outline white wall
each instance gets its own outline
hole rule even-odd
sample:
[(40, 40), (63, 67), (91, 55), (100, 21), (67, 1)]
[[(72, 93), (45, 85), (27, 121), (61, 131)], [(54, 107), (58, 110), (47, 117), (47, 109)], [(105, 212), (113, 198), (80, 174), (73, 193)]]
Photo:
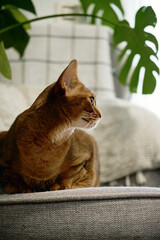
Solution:
[(122, 5), (125, 11), (125, 16), (127, 20), (128, 20), (132, 27), (134, 26), (135, 13), (136, 13), (139, 8), (143, 6), (147, 6), (151, 4), (149, 3), (152, 1), (148, 0), (121, 0)]

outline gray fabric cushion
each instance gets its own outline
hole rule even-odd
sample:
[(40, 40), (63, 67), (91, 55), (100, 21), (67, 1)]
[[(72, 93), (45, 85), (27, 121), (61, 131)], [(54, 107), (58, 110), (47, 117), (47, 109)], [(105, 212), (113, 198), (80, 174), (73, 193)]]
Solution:
[(100, 188), (80, 189), (28, 194), (2, 195), (0, 197), (0, 239), (39, 239), (37, 240), (46, 239), (119, 239), (160, 239), (160, 189), (156, 188), (134, 188), (114, 187), (104, 188)]

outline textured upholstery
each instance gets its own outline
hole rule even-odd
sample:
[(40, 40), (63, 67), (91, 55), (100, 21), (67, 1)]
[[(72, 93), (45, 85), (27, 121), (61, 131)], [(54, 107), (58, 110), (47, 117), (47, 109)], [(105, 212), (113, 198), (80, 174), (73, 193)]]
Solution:
[(46, 239), (111, 239), (160, 239), (160, 188), (137, 188), (131, 187), (130, 188), (120, 187), (104, 188), (97, 188), (69, 190), (50, 192), (27, 194), (4, 195), (0, 195), (0, 239), (39, 239), (37, 240)]

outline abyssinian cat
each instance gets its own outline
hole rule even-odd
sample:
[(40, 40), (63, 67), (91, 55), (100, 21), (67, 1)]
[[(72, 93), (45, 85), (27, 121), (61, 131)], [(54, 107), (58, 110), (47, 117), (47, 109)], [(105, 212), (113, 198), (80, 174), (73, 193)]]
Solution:
[(77, 61), (73, 60), (62, 73), (57, 81), (49, 86), (40, 94), (31, 107), (22, 113), (16, 118), (9, 131), (0, 133), (0, 165), (3, 166), (3, 174), (0, 180), (4, 193), (20, 193), (40, 191), (49, 191), (56, 190), (98, 186), (99, 182), (98, 174), (99, 168), (97, 149), (95, 141), (89, 134), (78, 128), (87, 129), (92, 128), (96, 126), (101, 116), (99, 111), (96, 106), (96, 102), (95, 95), (80, 82), (77, 75)]

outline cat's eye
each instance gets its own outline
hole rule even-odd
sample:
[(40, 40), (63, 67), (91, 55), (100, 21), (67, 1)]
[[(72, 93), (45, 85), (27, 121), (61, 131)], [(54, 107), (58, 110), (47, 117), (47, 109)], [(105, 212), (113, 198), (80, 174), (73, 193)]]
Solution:
[(92, 96), (89, 97), (91, 104), (95, 103), (94, 102), (94, 97)]

